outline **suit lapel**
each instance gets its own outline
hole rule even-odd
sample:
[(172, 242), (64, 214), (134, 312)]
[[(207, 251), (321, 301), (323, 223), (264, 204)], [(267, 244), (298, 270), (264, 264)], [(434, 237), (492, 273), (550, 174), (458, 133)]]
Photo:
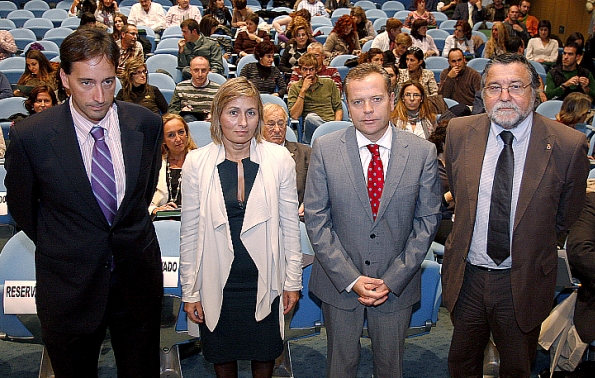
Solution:
[(480, 180), (484, 157), (490, 128), (490, 124), (489, 120), (486, 116), (480, 118), (477, 123), (471, 126), (466, 136), (465, 143), (462, 147), (464, 149), (465, 159), (463, 159), (465, 165), (464, 169), (466, 188), (468, 195), (469, 204), (468, 208), (470, 212), (469, 217), (474, 223), (476, 213)]
[[(348, 128), (341, 139), (342, 145), (340, 149), (341, 157), (340, 161), (342, 161), (345, 166), (345, 170), (362, 205), (371, 221), (373, 221), (373, 218), (370, 205), (365, 178), (362, 168), (362, 164), (358, 147), (354, 126)], [(380, 215), (378, 213), (377, 219)]]
[(379, 208), (378, 214), (376, 219), (380, 219), (385, 211), (390, 201), (388, 199), (393, 197), (404, 172), (409, 158), (409, 154), (408, 143), (402, 139), (398, 137), (399, 133), (395, 127), (389, 126), (392, 133), (392, 137), (390, 159), (386, 168), (385, 181)]
[(260, 165), (246, 204), (246, 209), (245, 216), (242, 228), (242, 235), (253, 227), (259, 224), (267, 221), (271, 218), (271, 214), (269, 200), (271, 196), (267, 195), (267, 187), (264, 180), (265, 171), (267, 177), (276, 177), (268, 161), (261, 156), (263, 152), (263, 143), (257, 144), (253, 138), (251, 143), (250, 160)]

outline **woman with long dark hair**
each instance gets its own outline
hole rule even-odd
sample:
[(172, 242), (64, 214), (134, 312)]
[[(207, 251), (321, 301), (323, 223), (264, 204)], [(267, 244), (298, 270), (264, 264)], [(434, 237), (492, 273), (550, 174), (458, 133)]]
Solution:
[(218, 31), (220, 31), (224, 34), (231, 35), (231, 27), (232, 17), (231, 13), (224, 3), (224, 0), (209, 0), (208, 6), (204, 10), (204, 15), (211, 15), (216, 18), (219, 23), (219, 27)]
[(157, 114), (165, 114), (168, 109), (168, 104), (165, 98), (161, 92), (157, 87), (148, 84), (148, 73), (146, 64), (141, 59), (135, 58), (127, 62), (122, 80), (122, 89), (117, 93), (116, 99), (118, 100), (135, 103), (145, 107)]
[(417, 46), (411, 46), (406, 52), (403, 57), (405, 60), (407, 68), (399, 70), (399, 84), (401, 89), (403, 84), (409, 81), (419, 82), (424, 89), (425, 96), (433, 96), (438, 94), (438, 86), (435, 79), (434, 73), (430, 70), (425, 69), (425, 65), (423, 52)]
[(113, 0), (99, 0), (98, 3), (97, 9), (94, 14), (96, 19), (96, 22), (106, 27), (108, 33), (112, 33), (114, 29), (114, 19), (116, 14), (119, 10), (117, 1)]
[(374, 39), (376, 35), (376, 31), (374, 30), (373, 23), (369, 20), (368, 20), (365, 12), (362, 7), (357, 6), (352, 8), (351, 12), (351, 16), (354, 17), (356, 28), (358, 34), (360, 45), (362, 45), (369, 41)]
[(436, 127), (436, 115), (431, 111), (430, 104), (425, 93), (424, 87), (418, 82), (414, 81), (407, 81), (401, 85), (396, 105), (391, 115), (391, 120), (395, 127), (408, 131), (424, 139), (428, 139)]
[(127, 25), (127, 16), (121, 13), (116, 13), (114, 17), (114, 26), (112, 34), (111, 34), (115, 41), (121, 40), (121, 36), (122, 32), (124, 26)]
[[(43, 84), (47, 85), (54, 90), (56, 89), (54, 72), (48, 59), (41, 51), (30, 48), (25, 55), (26, 63), (25, 71), (18, 80), (17, 85), (32, 87)], [(14, 92), (14, 96), (22, 96), (23, 94), (18, 88)]]
[(419, 47), (423, 52), (425, 57), (434, 56), (439, 56), (439, 51), (432, 37), (426, 34), (428, 29), (428, 22), (423, 19), (418, 19), (413, 22), (411, 34), (413, 45)]

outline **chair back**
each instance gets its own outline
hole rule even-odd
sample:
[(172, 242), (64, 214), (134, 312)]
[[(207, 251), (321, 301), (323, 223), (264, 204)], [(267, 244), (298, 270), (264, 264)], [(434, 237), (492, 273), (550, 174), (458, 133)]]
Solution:
[(236, 67), (236, 76), (239, 77), (241, 73), (242, 69), (246, 64), (254, 62), (258, 62), (257, 61), (256, 57), (252, 54), (250, 54), (243, 57), (237, 62)]
[(69, 28), (63, 27), (58, 27), (54, 29), (52, 29), (47, 31), (43, 38), (43, 40), (47, 41), (51, 41), (53, 42), (59, 47), (64, 39), (73, 32), (73, 30)]
[(491, 59), (483, 58), (472, 58), (466, 65), (478, 71), (481, 75), (486, 65), (490, 60)]
[(406, 10), (402, 10), (396, 12), (393, 17), (402, 21), (403, 23), (405, 20), (408, 16), (410, 12), (411, 11)]
[(170, 37), (170, 38), (165, 39), (161, 39), (161, 40), (154, 50), (154, 54), (169, 54), (173, 55), (177, 57), (179, 50), (178, 44), (178, 40), (179, 39)]
[(169, 54), (157, 54), (149, 57), (146, 61), (147, 68), (149, 72), (155, 72), (160, 69), (167, 71), (172, 77), (176, 83), (180, 82), (182, 79), (182, 75), (181, 71), (177, 69), (177, 57)]
[(68, 18), (68, 13), (66, 10), (62, 9), (50, 9), (48, 10), (47, 10), (43, 13), (42, 18), (47, 19), (53, 22), (55, 28), (60, 26), (62, 21)]
[(405, 10), (404, 4), (398, 1), (387, 1), (382, 5), (381, 9), (388, 13), (389, 12), (395, 12), (401, 10)]
[(35, 16), (36, 17), (42, 17), (42, 16), (45, 11), (50, 9), (49, 4), (44, 1), (40, 0), (30, 0), (25, 3), (24, 8), (24, 9), (32, 12)]
[(448, 98), (444, 98), (444, 100), (448, 108), (450, 108), (454, 106), (459, 104), (458, 102), (452, 99)]
[(535, 110), (537, 113), (542, 115), (555, 121), (556, 116), (559, 112), (561, 108), (563, 101), (559, 100), (548, 100), (548, 101), (541, 103)]
[(363, 46), (362, 47), (362, 52), (366, 52), (370, 50), (371, 46), (372, 46), (373, 40), (368, 40), (370, 41), (365, 42)]
[(213, 72), (209, 72), (208, 75), (208, 79), (220, 85), (223, 85), (227, 80), (223, 75)]
[(427, 31), (427, 35), (431, 36), (434, 39), (439, 38), (447, 39), (450, 35), (447, 31), (440, 29), (430, 29)]
[(458, 20), (444, 20), (440, 25), (440, 29), (448, 31), (449, 33), (453, 33), (451, 32), (454, 31), (456, 24)]
[(331, 121), (322, 124), (315, 130), (311, 138), (311, 146), (317, 138), (335, 131), (347, 128), (353, 125), (350, 121)]
[(21, 97), (12, 97), (8, 98), (0, 99), (0, 119), (7, 119), (11, 116), (19, 113), (27, 115), (30, 113), (27, 110), (24, 105), (25, 98)]
[(17, 10), (12, 11), (5, 17), (8, 19), (12, 20), (18, 28), (22, 28), (25, 22), (26, 21), (30, 19), (34, 19), (35, 17), (34, 13), (28, 10), (23, 9), (19, 9)]
[(14, 2), (10, 1), (0, 1), (0, 17), (2, 18), (6, 18), (9, 13), (13, 11), (18, 9), (18, 8)]
[(331, 67), (338, 67), (345, 66), (345, 62), (350, 59), (358, 57), (356, 55), (346, 54), (343, 55), (340, 55), (333, 58), (329, 65)]
[(180, 39), (182, 38), (182, 34), (181, 27), (178, 25), (172, 25), (164, 30), (162, 34), (160, 44), (164, 40), (170, 38)]
[(388, 18), (388, 16), (384, 10), (376, 9), (369, 9), (365, 11), (365, 12), (367, 19), (371, 21), (372, 23), (376, 20), (380, 18)]
[(203, 147), (207, 145), (212, 142), (210, 127), (211, 126), (210, 122), (204, 121), (194, 121), (188, 123), (188, 124), (192, 138), (198, 147)]
[(365, 10), (376, 9), (376, 4), (371, 1), (365, 0), (360, 0), (355, 3), (354, 6), (358, 6)]
[(387, 23), (388, 18), (377, 18), (377, 19), (373, 21), (373, 27), (376, 32), (379, 32), (382, 28), (386, 26), (386, 21)]
[(311, 18), (311, 24), (313, 29), (317, 27), (318, 26), (333, 26), (331, 19), (324, 16), (314, 16), (312, 17)]
[(0, 19), (0, 30), (6, 30), (8, 31), (12, 29), (16, 29), (16, 26), (12, 20), (6, 19)]
[(36, 42), (37, 38), (34, 32), (28, 29), (20, 28), (9, 30), (15, 41), (15, 43), (20, 50), (24, 50), (24, 47), (31, 42)]
[(76, 17), (70, 17), (63, 20), (60, 25), (62, 27), (67, 27), (72, 29), (75, 30), (80, 26), (80, 19)]
[(440, 56), (432, 56), (425, 59), (426, 67), (428, 69), (444, 69), (449, 67), (448, 59), (444, 57)]
[(432, 327), (435, 326), (438, 319), (438, 313), (441, 300), (442, 291), (440, 269), (440, 264), (432, 260), (423, 260), (421, 267), (421, 281), (422, 293), (420, 303), (413, 306), (413, 311), (408, 332), (408, 336), (417, 336), (429, 333)]

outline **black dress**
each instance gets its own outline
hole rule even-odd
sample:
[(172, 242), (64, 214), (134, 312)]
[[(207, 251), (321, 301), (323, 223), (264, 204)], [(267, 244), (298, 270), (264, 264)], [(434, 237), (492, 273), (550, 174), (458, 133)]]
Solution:
[(238, 360), (246, 360), (269, 361), (278, 357), (283, 352), (283, 344), (280, 333), (278, 312), (279, 297), (273, 302), (271, 313), (259, 323), (255, 319), (258, 272), (257, 268), (240, 238), (245, 212), (245, 206), (258, 171), (258, 165), (247, 158), (242, 161), (244, 169), (245, 193), (245, 203), (239, 203), (237, 196), (238, 179), (237, 174), (237, 163), (226, 160), (217, 166), (225, 202), (234, 253), (234, 257), (229, 276), (223, 291), (223, 301), (218, 324), (212, 333), (203, 322), (200, 326), (200, 331), (203, 344), (203, 355), (208, 362), (215, 363), (223, 363)]

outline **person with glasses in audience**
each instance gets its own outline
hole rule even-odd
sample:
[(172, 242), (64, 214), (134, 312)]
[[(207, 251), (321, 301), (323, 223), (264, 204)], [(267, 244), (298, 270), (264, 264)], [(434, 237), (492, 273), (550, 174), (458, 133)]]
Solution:
[(159, 89), (159, 88), (148, 84), (148, 73), (146, 64), (140, 59), (136, 58), (128, 61), (122, 79), (122, 88), (117, 94), (116, 99), (119, 100), (135, 103), (145, 107), (157, 114), (165, 114), (168, 109), (168, 105), (167, 101)]
[(501, 377), (529, 377), (536, 353), (541, 324), (550, 313), (556, 285), (558, 253), (557, 240), (579, 217), (585, 201), (586, 182), (589, 169), (587, 154), (588, 145), (584, 134), (540, 115), (534, 111), (539, 82), (537, 71), (523, 55), (506, 53), (495, 57), (485, 67), (482, 79), (483, 99), (487, 113), (451, 119), (447, 131), (445, 154), (445, 165), (451, 192), (456, 203), (454, 226), (446, 242), (442, 268), (443, 302), (450, 313), (454, 328), (448, 359), (449, 372), (451, 377), (481, 377), (483, 373), (484, 350), (492, 336), (500, 357), (499, 373)]
[[(337, 68), (324, 65), (324, 54), (323, 45), (319, 42), (314, 42), (308, 45), (307, 52), (312, 54), (316, 58), (318, 63), (318, 67), (317, 76), (320, 78), (328, 78), (334, 81), (340, 93), (343, 87), (342, 84), (342, 80)], [(292, 72), (288, 87), (291, 87), (291, 85), (300, 80), (301, 72), (299, 66), (296, 66)]]
[(391, 115), (391, 121), (397, 128), (408, 131), (424, 139), (428, 139), (436, 127), (436, 114), (432, 113), (429, 103), (425, 94), (423, 86), (419, 82), (413, 81), (409, 81), (402, 84), (395, 107)]
[(137, 58), (144, 61), (144, 54), (142, 45), (138, 40), (138, 28), (133, 24), (127, 24), (122, 27), (121, 39), (116, 42), (120, 50), (119, 64), (117, 68), (117, 74), (120, 79), (122, 79), (125, 71), (126, 65), (129, 60)]
[(302, 55), (306, 53), (309, 45), (315, 41), (312, 37), (310, 24), (301, 16), (294, 17), (290, 28), (287, 34), (294, 36), (287, 42), (287, 43), (279, 63), (279, 69), (286, 74), (291, 74), (294, 69), (298, 66), (298, 60)]

